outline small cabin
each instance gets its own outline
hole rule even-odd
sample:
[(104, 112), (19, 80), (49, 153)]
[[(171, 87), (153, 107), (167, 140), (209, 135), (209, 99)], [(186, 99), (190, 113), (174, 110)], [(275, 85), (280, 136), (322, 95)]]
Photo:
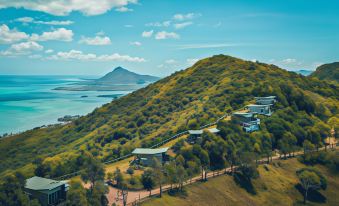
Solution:
[(265, 105), (249, 104), (251, 105), (247, 105), (246, 108), (250, 111), (248, 112), (260, 114), (262, 115), (271, 116), (273, 112), (271, 107), (273, 106), (271, 104)]
[(191, 144), (197, 143), (196, 142), (196, 141), (202, 138), (203, 130), (188, 130), (189, 135), (187, 139), (187, 142)]
[(215, 134), (220, 132), (220, 130), (215, 127), (216, 128), (210, 128), (206, 129), (208, 132), (213, 133)]
[(34, 177), (27, 179), (26, 182), (24, 189), (25, 193), (31, 198), (34, 199), (38, 199), (38, 200), (42, 206), (58, 205), (60, 203), (64, 202), (66, 199), (66, 193), (68, 189), (68, 184), (64, 181), (58, 181), (50, 179), (34, 176)]
[(266, 97), (255, 97), (256, 104), (261, 105), (273, 105), (276, 101), (276, 96), (268, 96)]
[(235, 121), (235, 122), (239, 124), (243, 127), (244, 131), (249, 132), (251, 132), (259, 130), (260, 120), (259, 118), (258, 120), (256, 113), (246, 112), (235, 112), (232, 117)]
[(165, 148), (154, 149), (146, 148), (137, 148), (131, 153), (136, 156), (133, 162), (133, 163), (137, 163), (136, 164), (148, 167), (153, 165), (154, 163), (154, 159), (158, 159), (160, 163), (164, 164), (163, 163), (168, 160), (168, 157), (167, 152), (169, 148), (167, 147)]

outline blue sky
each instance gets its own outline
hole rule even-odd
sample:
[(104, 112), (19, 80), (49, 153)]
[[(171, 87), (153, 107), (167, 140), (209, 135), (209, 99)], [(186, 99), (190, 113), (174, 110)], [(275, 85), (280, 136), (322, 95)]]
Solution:
[(339, 1), (303, 0), (239, 0), (235, 1), (221, 0), (100, 0), (94, 1), (80, 0), (76, 1), (68, 0), (18, 0), (14, 1), (0, 0), (0, 74), (64, 74), (103, 75), (117, 66), (122, 66), (130, 70), (140, 73), (165, 76), (190, 66), (199, 59), (217, 54), (225, 54), (249, 60), (255, 60), (275, 64), (289, 70), (304, 69), (315, 69), (319, 64), (338, 61), (339, 47)]

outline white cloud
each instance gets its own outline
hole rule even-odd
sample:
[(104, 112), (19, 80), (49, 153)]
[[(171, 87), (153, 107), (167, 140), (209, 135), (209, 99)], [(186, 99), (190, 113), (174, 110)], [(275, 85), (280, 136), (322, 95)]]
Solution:
[(179, 21), (190, 20), (195, 18), (201, 16), (201, 14), (192, 13), (189, 13), (185, 14), (175, 14), (173, 17), (173, 19)]
[(4, 24), (0, 26), (0, 44), (9, 44), (20, 41), (24, 40), (29, 38), (29, 35), (23, 32), (18, 31), (15, 29), (11, 29), (6, 25)]
[(146, 26), (155, 27), (169, 27), (171, 25), (171, 21), (165, 21), (161, 22), (155, 22), (147, 23)]
[(180, 37), (177, 33), (171, 32), (162, 31), (157, 33), (156, 32), (155, 39), (159, 40), (166, 39), (179, 39)]
[(177, 61), (173, 59), (169, 59), (164, 62), (167, 64), (173, 64), (177, 63)]
[(124, 7), (130, 4), (134, 4), (138, 2), (138, 0), (90, 0), (92, 1), (86, 0), (10, 0), (12, 1), (4, 0), (0, 0), (0, 8), (7, 8), (11, 7), (18, 8), (24, 8), (30, 10), (40, 11), (48, 13), (53, 15), (62, 16), (68, 15), (71, 11), (78, 11), (84, 14), (89, 16), (93, 15), (97, 15), (105, 13), (113, 8), (119, 8)]
[(30, 39), (33, 41), (47, 41), (51, 40), (64, 41), (68, 42), (73, 40), (73, 35), (74, 35), (72, 30), (69, 30), (64, 28), (60, 28), (50, 32), (44, 32), (40, 35), (36, 34), (32, 34)]
[(46, 55), (47, 54), (52, 53), (55, 51), (51, 49), (47, 49), (49, 50), (45, 50)]
[(11, 45), (10, 48), (4, 51), (0, 51), (2, 52), (0, 54), (4, 56), (10, 56), (25, 55), (29, 54), (33, 51), (39, 51), (43, 50), (43, 46), (35, 42), (31, 41), (27, 42), (24, 42), (16, 44)]
[(34, 18), (30, 17), (20, 17), (22, 18), (18, 18), (13, 21), (25, 23), (27, 24), (28, 23), (40, 24), (51, 25), (61, 26), (62, 25), (70, 25), (74, 23), (73, 21), (68, 21), (70, 20), (64, 21), (57, 21), (55, 20), (51, 21), (47, 21), (35, 20)]
[(132, 28), (134, 26), (132, 25), (127, 24), (123, 26), (127, 28)]
[(190, 58), (186, 60), (187, 64), (192, 65), (193, 65), (198, 61), (200, 60), (196, 58)]
[(97, 36), (93, 37), (81, 37), (81, 40), (78, 42), (81, 43), (89, 45), (110, 45), (111, 43), (111, 41), (109, 37), (105, 36)]
[(134, 42), (130, 42), (130, 45), (137, 46), (141, 46), (142, 44), (140, 42), (136, 41)]
[(15, 19), (15, 21), (25, 23), (30, 23), (34, 21), (34, 19), (30, 17), (23, 17)]
[(184, 28), (193, 24), (193, 22), (182, 22), (184, 23), (180, 23), (174, 24), (174, 28), (176, 29), (180, 29)]
[(124, 7), (120, 7), (116, 9), (115, 10), (119, 12), (130, 12), (134, 10), (129, 8), (122, 6)]
[(59, 52), (55, 55), (53, 55), (49, 57), (47, 57), (47, 59), (58, 60), (73, 60), (92, 61), (116, 61), (135, 62), (143, 62), (147, 61), (143, 58), (137, 57), (132, 57), (128, 55), (121, 55), (117, 53), (116, 53), (109, 55), (98, 55), (91, 53), (84, 53), (81, 51), (75, 50), (71, 50), (67, 52)]
[(289, 64), (293, 64), (297, 62), (297, 60), (292, 58), (289, 58), (282, 60), (282, 63)]
[(142, 37), (148, 38), (152, 36), (154, 31), (152, 30), (148, 31), (143, 31), (142, 33)]

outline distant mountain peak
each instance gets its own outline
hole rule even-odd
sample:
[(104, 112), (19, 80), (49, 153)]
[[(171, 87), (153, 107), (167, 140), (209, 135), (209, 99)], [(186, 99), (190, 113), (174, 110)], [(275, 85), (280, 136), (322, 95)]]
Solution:
[(118, 66), (110, 72), (105, 75), (97, 80), (96, 81), (97, 83), (114, 84), (143, 84), (147, 82), (152, 82), (156, 81), (161, 78), (157, 77), (148, 75), (143, 75), (132, 72), (120, 66)]

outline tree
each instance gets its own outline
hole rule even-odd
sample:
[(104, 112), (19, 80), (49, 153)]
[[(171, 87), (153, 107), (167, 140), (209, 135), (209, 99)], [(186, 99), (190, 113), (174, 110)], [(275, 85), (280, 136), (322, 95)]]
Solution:
[(119, 189), (121, 189), (123, 185), (124, 179), (120, 169), (118, 168), (117, 167), (113, 174), (113, 176), (112, 176), (116, 186)]
[(151, 190), (154, 188), (155, 184), (155, 183), (152, 172), (151, 170), (147, 170), (142, 174), (141, 181), (142, 183), (144, 188), (150, 192), (149, 196), (150, 195), (151, 197)]
[(35, 200), (30, 200), (28, 196), (24, 193), (23, 189), (25, 182), (21, 180), (21, 174), (17, 173), (17, 174), (5, 177), (3, 182), (0, 186), (0, 205), (9, 206), (38, 206), (40, 205), (38, 201), (39, 200), (33, 199)]
[(296, 173), (298, 177), (300, 184), (304, 190), (304, 204), (306, 204), (308, 194), (309, 190), (316, 190), (321, 189), (325, 190), (327, 186), (327, 181), (325, 177), (318, 171), (312, 168), (303, 168), (299, 170)]
[(162, 197), (162, 185), (164, 182), (164, 171), (163, 166), (160, 161), (156, 158), (154, 158), (153, 163), (153, 172), (154, 178), (157, 184), (159, 185), (160, 189), (160, 197)]
[(180, 191), (184, 190), (183, 189), (184, 182), (185, 182), (187, 178), (187, 174), (185, 168), (181, 165), (177, 165), (176, 168), (177, 183), (178, 183)]
[(177, 182), (176, 177), (176, 172), (175, 167), (176, 169), (176, 165), (175, 161), (172, 161), (170, 162), (164, 166), (164, 171), (168, 184), (169, 182), (171, 186), (171, 190), (173, 185), (173, 184)]
[(83, 171), (81, 174), (81, 179), (85, 182), (87, 183), (89, 181), (91, 185), (90, 190), (91, 194), (93, 191), (93, 189), (96, 183), (96, 182), (101, 181), (103, 182), (104, 181), (105, 173), (104, 167), (102, 163), (97, 159), (93, 157), (93, 156), (89, 154), (87, 157), (84, 170)]
[(83, 187), (81, 182), (77, 180), (71, 180), (69, 184), (70, 186), (70, 188), (68, 192), (67, 191), (67, 196), (66, 205), (69, 206), (87, 206), (88, 204), (86, 197), (86, 189)]
[[(209, 159), (209, 155), (208, 155), (207, 151), (203, 150), (199, 145), (194, 145), (193, 148), (193, 154), (199, 158), (201, 165), (201, 170), (202, 180), (207, 180), (207, 169), (210, 163)], [(204, 177), (204, 173), (205, 171), (205, 175)]]
[(187, 164), (188, 168), (187, 169), (187, 174), (190, 180), (191, 183), (192, 181), (192, 177), (193, 179), (194, 175), (200, 172), (200, 169), (198, 163), (197, 163), (194, 161), (188, 161)]
[(107, 192), (108, 194), (108, 189), (104, 184), (104, 182), (100, 181), (102, 182), (96, 182), (93, 188), (93, 191), (89, 193), (88, 194), (88, 199), (89, 205), (94, 206), (107, 206), (108, 204), (108, 200), (106, 196)]

